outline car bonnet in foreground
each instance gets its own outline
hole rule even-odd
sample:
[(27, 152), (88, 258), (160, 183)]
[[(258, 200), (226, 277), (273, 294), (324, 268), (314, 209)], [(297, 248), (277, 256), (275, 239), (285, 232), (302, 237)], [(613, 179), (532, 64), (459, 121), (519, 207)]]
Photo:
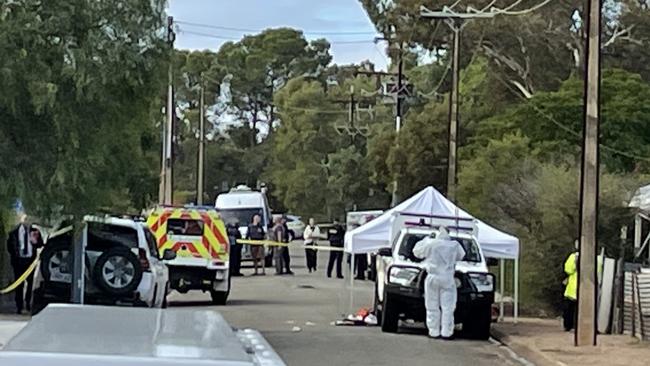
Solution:
[(0, 353), (0, 366), (38, 366), (61, 365), (71, 366), (166, 365), (285, 365), (282, 361), (258, 332), (250, 330), (234, 331), (220, 314), (213, 311), (182, 309), (150, 309), (73, 305), (50, 305), (13, 338)]

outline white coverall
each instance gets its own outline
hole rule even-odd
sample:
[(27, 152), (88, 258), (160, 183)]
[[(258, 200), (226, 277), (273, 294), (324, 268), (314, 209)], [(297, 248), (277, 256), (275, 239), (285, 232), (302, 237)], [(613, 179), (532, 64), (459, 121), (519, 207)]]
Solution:
[(435, 238), (427, 237), (415, 244), (413, 251), (414, 256), (422, 259), (428, 274), (425, 283), (425, 295), (426, 321), (430, 337), (452, 337), (454, 329), (454, 314), (457, 298), (457, 290), (454, 278), (456, 262), (463, 259), (465, 252), (461, 245), (456, 241), (451, 239), (445, 229), (441, 228), (439, 235)]

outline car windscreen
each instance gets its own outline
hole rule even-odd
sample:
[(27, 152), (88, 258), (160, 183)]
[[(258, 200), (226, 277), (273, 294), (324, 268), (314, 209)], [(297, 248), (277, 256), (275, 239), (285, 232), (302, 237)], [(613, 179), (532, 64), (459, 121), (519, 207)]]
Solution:
[(243, 208), (239, 209), (219, 209), (218, 212), (220, 215), (223, 222), (228, 223), (232, 222), (233, 220), (237, 220), (239, 226), (246, 226), (252, 222), (252, 217), (256, 214), (260, 215), (263, 221), (264, 216), (262, 208)]
[[(413, 249), (416, 244), (426, 236), (425, 234), (406, 234), (402, 243), (399, 248), (398, 255), (410, 261), (417, 263), (421, 262), (423, 260), (416, 257), (413, 253)], [(465, 252), (465, 255), (462, 261), (473, 262), (481, 262), (481, 257), (479, 249), (475, 241), (471, 239), (463, 238), (455, 238), (451, 238), (461, 244)]]

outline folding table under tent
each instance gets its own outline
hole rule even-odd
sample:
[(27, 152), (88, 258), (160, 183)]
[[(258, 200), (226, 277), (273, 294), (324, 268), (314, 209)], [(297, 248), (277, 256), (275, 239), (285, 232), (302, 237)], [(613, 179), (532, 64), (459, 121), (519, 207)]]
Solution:
[(474, 220), (478, 228), (478, 241), (485, 257), (499, 259), (500, 276), (499, 281), (501, 297), (500, 308), (502, 317), (504, 308), (503, 300), (505, 271), (504, 260), (514, 260), (514, 304), (513, 315), (516, 322), (518, 315), (519, 281), (519, 239), (511, 235), (500, 231), (477, 219), (451, 202), (433, 187), (429, 186), (386, 212), (375, 219), (345, 234), (345, 252), (352, 254), (375, 252), (381, 248), (390, 247), (393, 239), (398, 233), (393, 233), (393, 223), (399, 213), (403, 214), (429, 216), (440, 216)]

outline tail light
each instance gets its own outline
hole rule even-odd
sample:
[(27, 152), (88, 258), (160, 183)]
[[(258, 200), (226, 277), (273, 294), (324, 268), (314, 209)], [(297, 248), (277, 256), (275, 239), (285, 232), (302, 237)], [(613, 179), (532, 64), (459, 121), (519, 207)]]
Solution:
[(146, 250), (143, 248), (139, 248), (139, 259), (141, 267), (144, 272), (150, 272), (150, 264), (148, 259), (147, 256)]

